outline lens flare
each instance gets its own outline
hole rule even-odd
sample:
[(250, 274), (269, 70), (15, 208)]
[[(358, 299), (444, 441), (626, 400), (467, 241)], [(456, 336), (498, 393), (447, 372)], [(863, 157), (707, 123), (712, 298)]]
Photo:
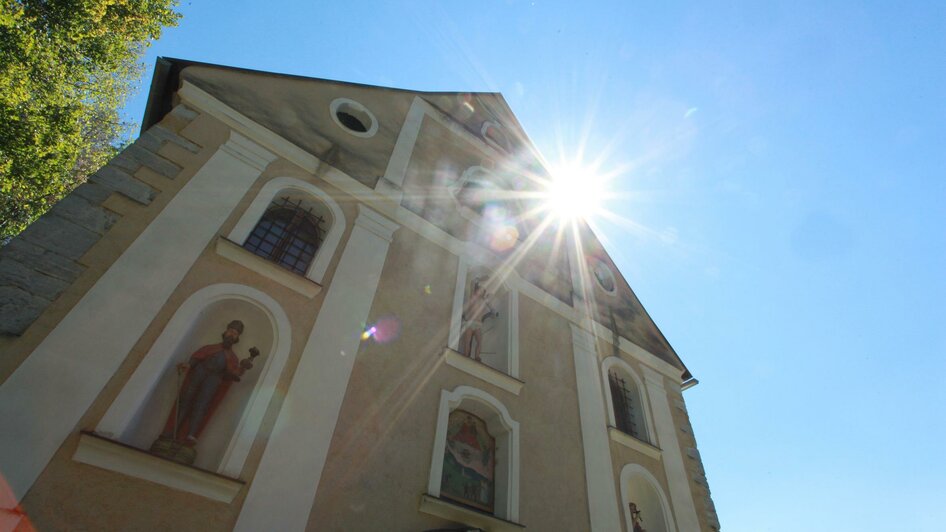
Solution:
[(582, 219), (589, 219), (603, 211), (603, 202), (607, 195), (605, 180), (592, 168), (586, 168), (579, 164), (568, 164), (552, 170), (552, 179), (548, 184), (544, 196), (545, 206), (552, 215), (563, 221)]
[(364, 341), (372, 340), (377, 343), (387, 343), (392, 341), (399, 337), (401, 326), (400, 321), (395, 317), (382, 317), (375, 324), (367, 326), (361, 335), (361, 340)]

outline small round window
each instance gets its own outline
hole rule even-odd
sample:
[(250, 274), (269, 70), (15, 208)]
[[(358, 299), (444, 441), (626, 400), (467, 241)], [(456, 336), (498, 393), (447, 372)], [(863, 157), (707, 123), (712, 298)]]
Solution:
[(595, 259), (592, 268), (592, 272), (599, 287), (609, 294), (615, 293), (616, 283), (614, 275), (610, 267), (602, 261)]
[(345, 98), (338, 98), (330, 104), (331, 115), (336, 124), (350, 134), (362, 138), (368, 138), (373, 136), (377, 132), (378, 126), (378, 122), (372, 113), (363, 105), (353, 100)]

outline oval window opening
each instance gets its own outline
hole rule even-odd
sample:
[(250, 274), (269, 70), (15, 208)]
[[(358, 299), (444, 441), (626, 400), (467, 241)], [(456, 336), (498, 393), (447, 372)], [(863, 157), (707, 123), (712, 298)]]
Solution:
[(363, 105), (356, 101), (346, 98), (339, 98), (330, 103), (330, 108), (331, 116), (337, 125), (343, 129), (348, 133), (357, 137), (366, 138), (372, 137), (378, 131), (378, 122), (374, 115)]
[(339, 121), (342, 125), (351, 130), (361, 133), (367, 132), (368, 130), (367, 126), (358, 118), (352, 114), (341, 110), (336, 112), (336, 115)]

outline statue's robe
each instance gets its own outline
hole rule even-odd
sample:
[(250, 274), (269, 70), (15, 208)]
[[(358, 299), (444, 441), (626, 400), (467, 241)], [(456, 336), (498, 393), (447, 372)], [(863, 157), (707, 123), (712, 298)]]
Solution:
[[(238, 381), (244, 372), (236, 355), (232, 349), (224, 347), (222, 343), (203, 346), (193, 353), (190, 358), (191, 367), (195, 367), (195, 362), (200, 363), (204, 360), (222, 351), (226, 354), (226, 375), (217, 388), (205, 415), (199, 422), (198, 429), (195, 433), (195, 437), (199, 438), (207, 424), (226, 395), (232, 383)], [(169, 415), (162, 434), (174, 434), (177, 414), (177, 403)], [(188, 434), (191, 420), (189, 415), (177, 428), (176, 435), (177, 439), (182, 440)], [(178, 394), (187, 388), (192, 373), (189, 371), (184, 381), (179, 389)]]

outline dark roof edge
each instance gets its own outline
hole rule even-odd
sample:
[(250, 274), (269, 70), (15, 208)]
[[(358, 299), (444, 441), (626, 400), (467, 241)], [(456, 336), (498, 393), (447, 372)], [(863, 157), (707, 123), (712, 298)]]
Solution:
[(194, 66), (216, 68), (239, 72), (302, 80), (327, 82), (351, 86), (434, 96), (467, 93), (475, 95), (485, 95), (498, 97), (510, 112), (511, 110), (500, 93), (495, 92), (447, 91), (424, 91), (383, 86), (298, 75), (281, 73), (189, 60), (167, 57), (157, 57), (155, 68), (145, 112), (142, 122), (142, 132), (161, 120), (166, 113), (170, 111), (170, 96), (176, 90), (180, 83), (179, 79), (180, 73), (185, 67)]

